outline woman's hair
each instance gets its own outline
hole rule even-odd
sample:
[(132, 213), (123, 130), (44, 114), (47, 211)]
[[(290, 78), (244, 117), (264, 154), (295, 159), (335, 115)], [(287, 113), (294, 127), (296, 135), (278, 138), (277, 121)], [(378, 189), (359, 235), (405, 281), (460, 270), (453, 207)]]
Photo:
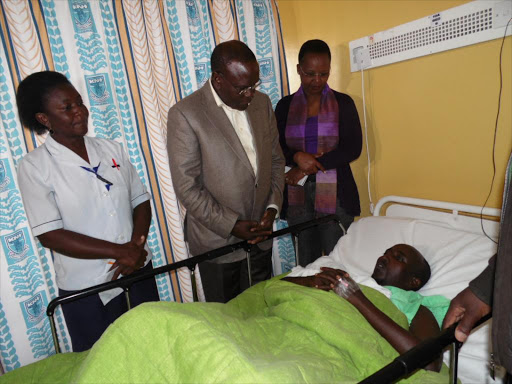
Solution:
[(16, 100), (21, 123), (38, 134), (42, 134), (47, 131), (47, 127), (38, 122), (35, 115), (45, 111), (45, 105), (48, 94), (55, 88), (65, 84), (72, 85), (68, 79), (63, 74), (52, 71), (42, 71), (30, 75), (20, 82), (16, 95)]
[(299, 64), (301, 63), (305, 55), (309, 53), (320, 54), (327, 54), (330, 62), (331, 58), (331, 53), (328, 45), (324, 41), (317, 39), (309, 40), (304, 43), (301, 47), (298, 56)]

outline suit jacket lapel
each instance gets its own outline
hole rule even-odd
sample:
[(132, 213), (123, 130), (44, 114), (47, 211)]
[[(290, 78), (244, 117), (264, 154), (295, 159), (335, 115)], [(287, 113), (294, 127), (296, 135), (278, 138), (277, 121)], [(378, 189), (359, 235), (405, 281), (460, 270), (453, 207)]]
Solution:
[(211, 93), (209, 82), (207, 82), (201, 90), (203, 94), (204, 112), (207, 118), (211, 123), (222, 135), (234, 152), (239, 158), (242, 164), (248, 168), (252, 175), (254, 175), (254, 171), (239, 138), (226, 114), (222, 108), (217, 105), (213, 96)]

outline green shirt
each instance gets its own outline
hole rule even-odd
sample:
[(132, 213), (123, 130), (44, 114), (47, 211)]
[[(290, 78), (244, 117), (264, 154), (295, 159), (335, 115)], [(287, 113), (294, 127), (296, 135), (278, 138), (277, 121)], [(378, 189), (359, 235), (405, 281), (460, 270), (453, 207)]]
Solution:
[(386, 286), (391, 292), (391, 300), (399, 310), (405, 314), (408, 320), (409, 326), (412, 321), (421, 305), (422, 305), (430, 310), (441, 328), (442, 323), (450, 304), (450, 300), (445, 297), (440, 295), (424, 296), (415, 291), (406, 291), (396, 287), (390, 286)]

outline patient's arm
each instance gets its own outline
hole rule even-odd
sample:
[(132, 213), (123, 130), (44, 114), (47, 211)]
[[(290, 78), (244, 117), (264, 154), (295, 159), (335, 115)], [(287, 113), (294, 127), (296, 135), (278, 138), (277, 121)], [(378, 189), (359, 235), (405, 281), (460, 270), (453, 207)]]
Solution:
[[(358, 310), (381, 336), (383, 337), (401, 354), (405, 353), (425, 339), (438, 336), (440, 332), (439, 327), (435, 318), (428, 308), (421, 306), (412, 321), (408, 332), (396, 323), (374, 305), (363, 293), (346, 272), (335, 269), (323, 267), (320, 276), (332, 278), (336, 278), (336, 283), (333, 288), (337, 294), (346, 299), (358, 309)], [(442, 364), (441, 355), (439, 358), (423, 368), (439, 372)]]
[(315, 288), (327, 291), (332, 289), (333, 280), (321, 276), (317, 275), (301, 277), (286, 277), (281, 280), (286, 281), (307, 287)]
[[(402, 354), (414, 347), (422, 341), (428, 338), (439, 336), (440, 330), (435, 318), (428, 308), (421, 306), (412, 321), (408, 331), (401, 327), (380, 310), (365, 296), (361, 290), (357, 289), (356, 291), (350, 290), (351, 294), (345, 297), (351, 304), (355, 306), (358, 310), (379, 334), (387, 340), (396, 351)], [(321, 272), (313, 276), (301, 277), (287, 277), (282, 280), (284, 280), (308, 287), (312, 287), (324, 290), (332, 290), (338, 282), (339, 277), (344, 276), (349, 276), (346, 272), (339, 270), (323, 267)], [(423, 368), (425, 369), (440, 372), (442, 361), (441, 356), (434, 361)]]
[[(421, 306), (411, 323), (409, 331), (405, 330), (381, 311), (359, 290), (347, 299), (350, 303), (354, 305), (373, 327), (383, 337), (401, 354), (405, 353), (425, 339), (438, 336), (440, 332), (439, 327), (433, 315), (428, 308)], [(425, 369), (439, 372), (442, 364), (441, 356), (434, 361), (423, 368)]]

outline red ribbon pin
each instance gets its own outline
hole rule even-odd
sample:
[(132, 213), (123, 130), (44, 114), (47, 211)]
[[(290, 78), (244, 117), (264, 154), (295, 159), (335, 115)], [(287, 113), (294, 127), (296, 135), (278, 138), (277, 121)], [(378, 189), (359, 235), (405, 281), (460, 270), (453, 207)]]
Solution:
[(119, 170), (120, 167), (116, 162), (114, 158), (112, 158), (113, 163), (112, 168), (117, 168)]

